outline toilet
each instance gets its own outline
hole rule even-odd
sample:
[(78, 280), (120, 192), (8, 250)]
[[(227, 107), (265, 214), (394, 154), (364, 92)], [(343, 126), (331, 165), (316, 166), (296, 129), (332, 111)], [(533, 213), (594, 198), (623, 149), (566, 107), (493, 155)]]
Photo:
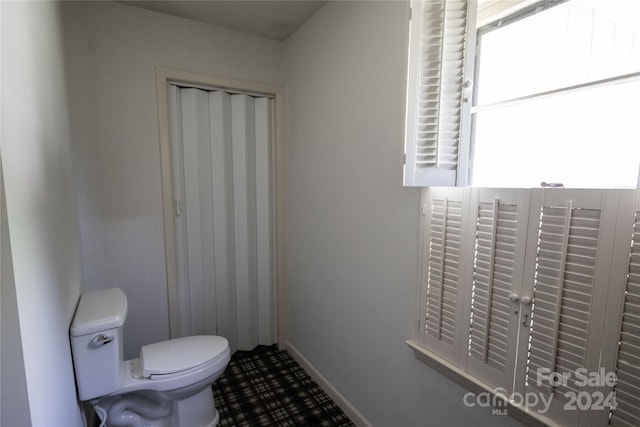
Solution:
[(122, 331), (127, 315), (127, 297), (120, 288), (111, 288), (82, 294), (70, 328), (70, 337), (78, 395), (81, 401), (90, 401), (105, 426), (142, 426), (147, 427), (194, 426), (212, 427), (218, 424), (219, 416), (214, 403), (212, 384), (222, 374), (230, 359), (229, 343), (224, 337), (210, 335), (192, 336), (168, 340), (141, 347), (139, 358), (123, 361)]

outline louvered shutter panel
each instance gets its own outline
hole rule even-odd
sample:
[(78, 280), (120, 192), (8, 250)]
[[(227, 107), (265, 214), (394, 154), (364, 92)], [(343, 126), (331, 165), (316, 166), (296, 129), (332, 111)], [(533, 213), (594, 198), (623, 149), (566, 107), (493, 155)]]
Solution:
[(459, 296), (461, 279), (464, 275), (460, 263), (464, 230), (465, 196), (464, 189), (453, 189), (444, 196), (435, 189), (428, 189), (426, 197), (427, 201), (424, 206), (425, 212), (427, 218), (424, 229), (423, 270), (423, 302), (422, 309), (423, 315), (422, 344), (436, 354), (452, 362), (460, 341), (463, 310)]
[(517, 219), (517, 206), (501, 204), (497, 198), (493, 203), (481, 203), (479, 207), (476, 240), (476, 256), (474, 262), (474, 275), (470, 335), (470, 356), (485, 362), (502, 372), (506, 369), (509, 334), (509, 301), (508, 296), (511, 291), (515, 254), (515, 238)]
[(474, 20), (468, 0), (435, 0), (431, 1), (413, 1), (412, 6), (413, 14), (410, 51), (410, 67), (407, 110), (405, 185), (418, 186), (456, 185), (459, 181), (458, 172), (465, 174), (467, 155), (461, 155), (461, 135), (463, 111), (463, 95), (465, 78), (465, 61), (469, 62), (470, 47), (467, 42), (467, 30)]
[(609, 425), (613, 427), (636, 427), (640, 425), (640, 208), (635, 213), (630, 260), (627, 279), (627, 283), (618, 348), (617, 365), (615, 371), (617, 380), (614, 390), (617, 404), (617, 408), (613, 410), (609, 419)]
[[(577, 410), (565, 410), (564, 405), (581, 392), (591, 393), (594, 391), (578, 384), (577, 369), (584, 369), (588, 372), (597, 372), (600, 366), (600, 357), (604, 319), (604, 308), (609, 286), (611, 264), (617, 215), (617, 193), (600, 190), (544, 190), (539, 210), (538, 237), (534, 274), (534, 292), (527, 363), (525, 369), (524, 392), (551, 400), (550, 409), (542, 415), (562, 425), (577, 425), (581, 412)], [(566, 384), (554, 386), (544, 380), (540, 381), (539, 373), (569, 374)], [(535, 410), (543, 409), (540, 404)]]
[(510, 394), (513, 383), (513, 367), (516, 354), (519, 315), (517, 311), (519, 303), (508, 298), (511, 293), (522, 294), (521, 289), (528, 217), (529, 192), (525, 190), (477, 190), (478, 201), (472, 205), (471, 209), (476, 212), (475, 223), (475, 251), (473, 263), (473, 284), (468, 352), (468, 369), (470, 373), (495, 388), (500, 387)]
[(575, 385), (575, 379), (569, 379), (566, 386), (551, 387), (543, 381), (539, 384), (538, 373), (545, 369), (553, 373), (574, 373), (577, 369), (585, 366), (588, 331), (593, 290), (593, 282), (600, 217), (600, 209), (574, 209), (569, 201), (568, 206), (560, 207), (544, 206), (541, 215), (534, 300), (527, 379), (528, 386), (542, 395), (551, 395), (562, 403), (566, 402), (564, 392), (579, 392), (580, 388)]
[(434, 200), (432, 206), (431, 238), (429, 247), (427, 280), (428, 284), (426, 304), (426, 333), (453, 346), (455, 334), (455, 316), (457, 281), (459, 266), (461, 233), (462, 203), (445, 198), (441, 200)]

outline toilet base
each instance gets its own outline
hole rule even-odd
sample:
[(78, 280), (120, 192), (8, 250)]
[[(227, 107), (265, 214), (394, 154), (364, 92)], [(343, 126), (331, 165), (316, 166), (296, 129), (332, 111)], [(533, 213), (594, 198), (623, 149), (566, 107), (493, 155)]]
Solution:
[(212, 387), (209, 386), (198, 393), (194, 395), (176, 402), (176, 410), (179, 422), (178, 425), (189, 426), (200, 426), (215, 427), (219, 421), (219, 415), (215, 405)]
[(106, 397), (99, 400), (96, 406), (105, 410), (107, 415), (106, 425), (110, 427), (170, 427), (174, 426), (215, 427), (219, 421), (219, 414), (215, 407), (212, 387), (209, 385), (193, 395), (180, 399), (175, 399), (174, 392), (169, 393), (150, 391), (135, 392), (121, 395)]

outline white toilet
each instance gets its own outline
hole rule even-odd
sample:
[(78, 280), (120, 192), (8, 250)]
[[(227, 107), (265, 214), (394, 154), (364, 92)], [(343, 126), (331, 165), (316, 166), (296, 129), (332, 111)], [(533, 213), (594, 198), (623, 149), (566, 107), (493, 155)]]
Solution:
[(160, 342), (142, 347), (139, 358), (123, 361), (122, 331), (127, 313), (127, 301), (124, 292), (119, 287), (86, 293), (81, 296), (70, 330), (70, 336), (79, 398), (83, 401), (91, 401), (104, 424), (111, 426), (143, 426), (147, 427), (190, 426), (212, 427), (218, 424), (219, 416), (214, 404), (212, 384), (223, 372), (231, 358), (228, 342), (224, 337), (207, 335), (186, 337)]

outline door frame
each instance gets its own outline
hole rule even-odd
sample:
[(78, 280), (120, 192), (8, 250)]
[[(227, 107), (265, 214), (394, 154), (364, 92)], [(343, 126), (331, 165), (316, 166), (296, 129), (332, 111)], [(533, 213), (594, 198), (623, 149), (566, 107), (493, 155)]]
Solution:
[(179, 337), (180, 325), (177, 267), (176, 234), (174, 219), (174, 200), (172, 178), (171, 140), (168, 98), (168, 87), (171, 82), (206, 89), (218, 89), (234, 92), (266, 96), (274, 99), (274, 142), (271, 148), (271, 158), (273, 174), (274, 232), (274, 264), (276, 340), (280, 349), (284, 348), (286, 340), (285, 279), (284, 249), (285, 235), (284, 221), (285, 213), (285, 174), (284, 117), (283, 86), (240, 80), (162, 67), (157, 67), (155, 71), (157, 96), (161, 170), (163, 218), (164, 224), (166, 270), (170, 338)]

